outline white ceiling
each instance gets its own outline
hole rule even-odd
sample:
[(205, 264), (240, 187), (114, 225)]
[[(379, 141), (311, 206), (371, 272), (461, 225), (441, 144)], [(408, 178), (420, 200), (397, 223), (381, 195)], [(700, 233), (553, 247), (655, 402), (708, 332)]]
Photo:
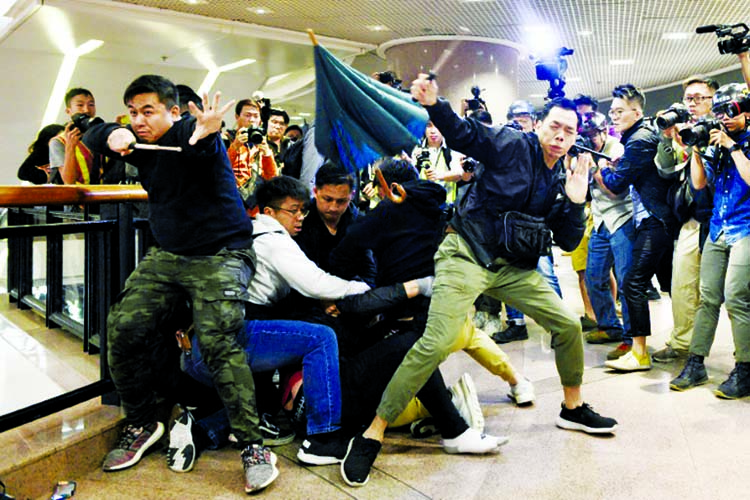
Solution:
[[(42, 8), (2, 41), (2, 45), (60, 54), (69, 45), (93, 38), (106, 40), (104, 45), (86, 58), (119, 60), (147, 65), (205, 70), (247, 57), (257, 59), (255, 64), (233, 71), (230, 77), (247, 81), (248, 95), (257, 88), (270, 88), (269, 79), (284, 87), (288, 107), (308, 111), (314, 109), (311, 80), (313, 59), (305, 29), (313, 28), (321, 43), (342, 58), (362, 54), (354, 64), (363, 71), (384, 70), (389, 64), (374, 55), (378, 46), (396, 39), (432, 35), (461, 35), (501, 39), (526, 46), (552, 33), (560, 44), (576, 50), (569, 60), (567, 94), (588, 93), (605, 99), (615, 85), (630, 82), (647, 89), (674, 83), (693, 73), (712, 74), (736, 67), (736, 56), (718, 54), (714, 34), (694, 35), (696, 25), (743, 21), (737, 13), (749, 12), (750, 0), (471, 0), (44, 0)], [(519, 98), (546, 93), (547, 83), (535, 81), (533, 63), (526, 58), (519, 63)], [(662, 40), (665, 32), (683, 32), (692, 34), (685, 40)], [(633, 65), (611, 66), (612, 59), (633, 59)], [(269, 12), (261, 15), (253, 11), (259, 7)], [(372, 25), (386, 28), (381, 31), (371, 31)], [(540, 31), (528, 31), (528, 26), (537, 26)], [(408, 81), (415, 75), (398, 75)]]

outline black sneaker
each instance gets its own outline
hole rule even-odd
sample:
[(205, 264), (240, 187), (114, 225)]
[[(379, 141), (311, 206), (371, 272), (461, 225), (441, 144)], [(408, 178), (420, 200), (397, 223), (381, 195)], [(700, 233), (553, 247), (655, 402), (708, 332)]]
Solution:
[(497, 332), (492, 335), (492, 339), (499, 344), (509, 343), (509, 342), (528, 339), (528, 332), (525, 324), (519, 325), (512, 323), (505, 330)]
[(726, 381), (724, 382), (714, 391), (716, 396), (725, 399), (738, 399), (750, 395), (750, 363), (746, 362), (738, 362)]
[(659, 291), (652, 285), (654, 284), (650, 284), (647, 289), (646, 291), (647, 299), (650, 301), (658, 301), (661, 299), (661, 295)]
[(260, 429), (263, 439), (263, 446), (280, 446), (288, 444), (293, 441), (296, 435), (293, 430), (276, 425), (271, 414), (263, 414), (260, 419)]
[(184, 410), (175, 421), (170, 431), (169, 438), (169, 446), (167, 452), (167, 463), (169, 468), (176, 472), (189, 472), (194, 466), (196, 455), (196, 449), (193, 438), (192, 431), (194, 420), (189, 411)]
[(413, 438), (420, 439), (426, 438), (434, 435), (439, 432), (433, 417), (426, 417), (415, 421), (410, 426), (410, 432)]
[(617, 421), (611, 418), (603, 417), (594, 411), (591, 406), (586, 403), (572, 410), (566, 408), (563, 402), (560, 414), (556, 421), (556, 425), (561, 428), (569, 430), (580, 430), (590, 434), (598, 434), (613, 433), (617, 427)]
[(341, 439), (337, 434), (329, 434), (324, 437), (318, 436), (308, 436), (303, 442), (298, 452), (297, 457), (300, 462), (310, 465), (329, 465), (339, 463), (343, 460), (347, 452), (347, 442)]
[(346, 455), (341, 463), (341, 473), (344, 480), (347, 484), (354, 487), (363, 486), (368, 482), (370, 470), (382, 446), (380, 442), (372, 439), (366, 438), (362, 435), (358, 435), (353, 438), (349, 442)]
[(670, 389), (677, 391), (683, 391), (707, 383), (708, 379), (702, 356), (690, 354), (684, 367), (679, 376), (672, 380), (669, 385)]

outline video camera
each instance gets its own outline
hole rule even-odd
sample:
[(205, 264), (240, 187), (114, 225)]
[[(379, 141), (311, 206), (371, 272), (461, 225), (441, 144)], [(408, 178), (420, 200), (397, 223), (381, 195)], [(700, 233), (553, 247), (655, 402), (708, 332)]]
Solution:
[(691, 116), (689, 110), (684, 104), (679, 103), (675, 103), (661, 115), (655, 118), (655, 122), (659, 129), (664, 130), (673, 126), (678, 123), (686, 123), (690, 121)]
[(739, 54), (750, 50), (750, 38), (748, 35), (749, 27), (744, 23), (729, 25), (710, 25), (700, 26), (696, 28), (696, 33), (699, 34), (714, 32), (718, 38), (729, 37), (718, 42), (718, 47), (720, 54)]
[(471, 93), (473, 97), (472, 99), (467, 99), (466, 101), (469, 111), (476, 111), (480, 109), (486, 109), (486, 102), (480, 97), (481, 91), (480, 87), (476, 85), (471, 87)]
[(84, 113), (77, 113), (71, 116), (71, 120), (74, 128), (76, 128), (83, 134), (91, 127), (105, 122), (101, 117), (92, 117)]
[(462, 167), (465, 173), (474, 173), (479, 166), (480, 162), (474, 159), (469, 157), (465, 157), (462, 162)]
[(679, 133), (683, 143), (689, 146), (693, 146), (699, 148), (705, 148), (708, 144), (710, 137), (710, 131), (717, 129), (721, 129), (722, 125), (721, 121), (712, 118), (708, 118), (699, 121), (691, 127), (683, 129)]
[(723, 113), (730, 118), (734, 118), (741, 114), (750, 112), (750, 96), (747, 96), (741, 99), (734, 100), (718, 105), (713, 108), (713, 113)]
[(568, 68), (567, 60), (563, 58), (572, 55), (575, 50), (563, 47), (558, 50), (557, 54), (552, 57), (547, 57), (538, 59), (535, 64), (536, 74), (536, 79), (542, 81), (548, 81), (550, 85), (548, 92), (548, 98), (553, 99), (565, 96), (564, 88), (565, 84), (564, 74)]

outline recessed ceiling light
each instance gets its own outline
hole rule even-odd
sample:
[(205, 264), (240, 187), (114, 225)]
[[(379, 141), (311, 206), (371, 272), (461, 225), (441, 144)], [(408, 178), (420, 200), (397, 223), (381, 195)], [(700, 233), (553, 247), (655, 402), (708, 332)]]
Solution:
[(610, 59), (609, 64), (614, 66), (621, 65), (630, 65), (634, 64), (634, 60), (632, 59)]
[(580, 36), (591, 36), (593, 33), (593, 31), (589, 30), (581, 30), (576, 33)]
[(528, 97), (531, 98), (543, 98), (546, 96), (543, 94), (529, 94)]
[(274, 12), (270, 9), (265, 7), (248, 7), (247, 10), (257, 15), (264, 15), (273, 13)]
[(207, 0), (179, 0), (182, 2), (189, 5), (195, 5), (204, 4), (208, 3)]
[(307, 117), (311, 116), (311, 113), (307, 112), (298, 112), (299, 116), (303, 117)]
[(688, 32), (667, 32), (662, 34), (662, 40), (684, 40), (688, 39), (692, 37), (692, 33)]
[(470, 33), (471, 31), (471, 29), (465, 26), (458, 26), (459, 30), (466, 33)]
[(366, 28), (371, 31), (377, 32), (386, 31), (391, 31), (389, 30), (391, 29), (386, 26), (382, 25), (370, 25), (366, 26)]

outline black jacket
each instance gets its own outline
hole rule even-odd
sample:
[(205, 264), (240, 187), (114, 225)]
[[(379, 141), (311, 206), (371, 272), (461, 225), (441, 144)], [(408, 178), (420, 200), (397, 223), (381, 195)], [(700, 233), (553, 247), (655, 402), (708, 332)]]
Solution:
[(655, 161), (659, 141), (659, 137), (655, 131), (646, 125), (643, 118), (622, 134), (621, 142), (625, 148), (624, 154), (620, 159), (616, 169), (605, 169), (601, 171), (603, 181), (606, 187), (616, 195), (626, 191), (631, 184), (637, 192), (646, 210), (664, 224), (669, 231), (675, 231), (677, 223), (668, 200), (668, 192), (674, 181), (665, 179), (660, 176)]
[(402, 184), (408, 196), (403, 203), (398, 204), (385, 200), (349, 228), (345, 237), (331, 254), (331, 266), (344, 276), (352, 276), (355, 271), (357, 262), (366, 250), (372, 250), (377, 266), (376, 285), (383, 286), (398, 283), (434, 274), (434, 265), (433, 258), (442, 236), (444, 228), (444, 213), (440, 206), (445, 203), (446, 192), (443, 187), (431, 181), (419, 180)]
[[(431, 119), (444, 136), (449, 147), (479, 161), (485, 165), (484, 173), (469, 188), (452, 220), (451, 224), (469, 244), (480, 264), (490, 269), (494, 268), (493, 261), (500, 256), (498, 251), (499, 229), (497, 222), (501, 213), (515, 211), (544, 219), (558, 245), (564, 250), (569, 251), (575, 248), (581, 240), (585, 227), (584, 204), (573, 203), (564, 192), (565, 178), (563, 163), (559, 160), (552, 170), (546, 166), (538, 137), (533, 133), (524, 133), (507, 126), (488, 127), (473, 120), (463, 120), (456, 115), (445, 100), (440, 99), (436, 105), (427, 107)], [(539, 257), (517, 256), (516, 263), (521, 267), (535, 267)]]

